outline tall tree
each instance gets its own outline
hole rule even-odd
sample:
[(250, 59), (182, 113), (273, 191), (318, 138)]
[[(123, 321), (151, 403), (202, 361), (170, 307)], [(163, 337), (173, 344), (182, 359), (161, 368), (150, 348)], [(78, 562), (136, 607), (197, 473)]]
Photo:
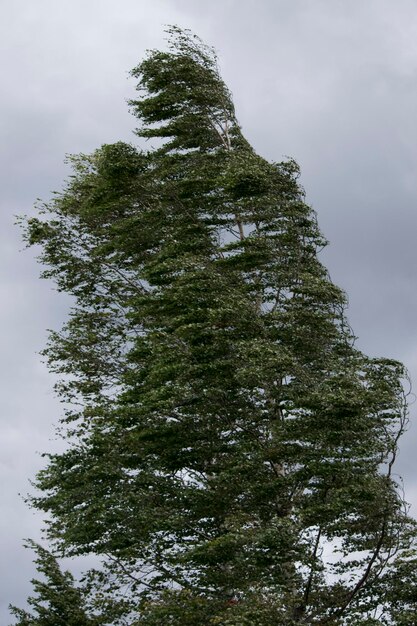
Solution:
[[(51, 368), (63, 375), (57, 391), (70, 407), (61, 422), (69, 447), (65, 453), (49, 455), (47, 467), (38, 474), (34, 506), (49, 513), (48, 537), (66, 555), (96, 554), (104, 559), (103, 571), (95, 578), (101, 594), (123, 600), (123, 610), (113, 623), (147, 626), (258, 626), (308, 624), (394, 624), (402, 609), (394, 602), (396, 571), (412, 568), (414, 527), (392, 473), (399, 439), (406, 425), (405, 371), (395, 360), (368, 358), (357, 349), (345, 315), (345, 295), (330, 279), (317, 254), (326, 244), (298, 181), (298, 166), (292, 161), (271, 164), (255, 153), (241, 133), (230, 93), (219, 75), (215, 53), (189, 32), (172, 27), (168, 51), (152, 51), (132, 73), (138, 80), (139, 98), (130, 104), (141, 125), (136, 134), (155, 141), (157, 146), (146, 152), (124, 143), (105, 145), (91, 155), (72, 158), (74, 173), (63, 192), (41, 208), (42, 216), (26, 220), (27, 243), (41, 245), (44, 274), (75, 299), (64, 330), (52, 333), (46, 352)], [(403, 614), (415, 615), (411, 588)]]

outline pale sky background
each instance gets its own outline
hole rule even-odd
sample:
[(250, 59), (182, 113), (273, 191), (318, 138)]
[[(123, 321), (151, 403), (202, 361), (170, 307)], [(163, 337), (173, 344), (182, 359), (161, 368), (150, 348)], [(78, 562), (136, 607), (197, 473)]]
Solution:
[[(46, 342), (46, 328), (60, 328), (69, 302), (54, 291), (52, 285), (38, 279), (39, 270), (31, 251), (23, 252), (18, 229), (13, 226), (15, 213), (32, 213), (35, 198), (48, 199), (69, 173), (63, 162), (66, 153), (90, 152), (105, 142), (134, 141), (135, 119), (129, 114), (126, 100), (134, 95), (134, 82), (127, 72), (139, 62), (146, 49), (164, 46), (164, 24), (190, 28), (218, 50), (223, 77), (233, 92), (238, 116), (245, 134), (260, 154), (276, 162), (288, 154), (299, 162), (308, 202), (317, 210), (320, 227), (331, 244), (322, 257), (336, 283), (346, 290), (350, 299), (349, 318), (361, 349), (372, 355), (394, 357), (406, 363), (417, 390), (417, 2), (411, 0), (127, 0), (0, 0), (0, 48), (2, 60), (0, 114), (1, 152), (0, 221), (0, 347), (0, 485), (3, 510), (0, 519), (0, 624), (9, 624), (7, 603), (22, 605), (31, 588), (32, 554), (20, 548), (24, 537), (40, 538), (41, 516), (28, 509), (18, 494), (29, 491), (29, 480), (43, 463), (39, 453), (58, 445), (50, 440), (61, 408), (52, 391), (53, 380), (37, 355)], [(417, 516), (417, 424), (404, 436), (397, 470), (404, 476), (407, 498)], [(417, 421), (417, 405), (411, 408), (411, 420)]]

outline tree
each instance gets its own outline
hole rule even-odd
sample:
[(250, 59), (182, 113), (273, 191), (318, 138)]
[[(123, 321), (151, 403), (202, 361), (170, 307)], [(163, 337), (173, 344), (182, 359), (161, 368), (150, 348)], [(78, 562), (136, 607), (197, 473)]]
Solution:
[(73, 576), (68, 572), (62, 572), (56, 559), (52, 554), (34, 542), (29, 542), (28, 546), (34, 550), (37, 555), (35, 561), (38, 571), (43, 575), (44, 580), (32, 580), (36, 596), (29, 598), (28, 603), (34, 611), (33, 615), (27, 611), (14, 607), (10, 607), (13, 615), (20, 619), (16, 624), (20, 626), (98, 626), (104, 622), (87, 615), (83, 594), (83, 590), (75, 585)]
[[(298, 166), (292, 161), (271, 164), (258, 155), (241, 134), (230, 93), (219, 75), (215, 53), (192, 34), (173, 27), (168, 51), (152, 51), (132, 73), (138, 80), (139, 98), (130, 104), (140, 123), (137, 135), (157, 142), (148, 152), (120, 142), (71, 159), (74, 173), (63, 192), (41, 208), (42, 216), (25, 221), (27, 243), (42, 247), (43, 274), (75, 298), (69, 319), (61, 332), (53, 332), (45, 353), (52, 369), (63, 376), (56, 389), (69, 407), (62, 420), (63, 435), (69, 443), (66, 453), (47, 455), (48, 465), (36, 476), (39, 493), (31, 502), (51, 516), (47, 531), (50, 542), (68, 556), (96, 553), (104, 560), (103, 571), (89, 574), (100, 594), (124, 604), (112, 623), (147, 626), (256, 626), (308, 624), (397, 624), (401, 610), (394, 602), (396, 570), (413, 567), (415, 530), (392, 472), (399, 440), (407, 422), (404, 367), (392, 360), (368, 358), (357, 349), (345, 315), (345, 294), (332, 282), (317, 255), (326, 244), (298, 181)], [(411, 590), (404, 611), (415, 616)]]

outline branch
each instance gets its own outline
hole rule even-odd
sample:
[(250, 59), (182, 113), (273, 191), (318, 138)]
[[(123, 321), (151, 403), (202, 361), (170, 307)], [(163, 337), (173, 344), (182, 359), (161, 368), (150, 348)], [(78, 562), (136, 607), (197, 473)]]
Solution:
[(321, 537), (322, 529), (320, 525), (314, 546), (312, 556), (312, 560), (309, 577), (307, 583), (304, 595), (303, 606), (303, 613), (304, 613), (308, 605), (309, 598), (311, 590), (315, 569), (315, 565), (317, 558)]
[[(389, 511), (386, 508), (384, 515), (380, 535), (374, 551), (362, 576), (350, 592), (342, 606), (322, 621), (321, 624), (326, 624), (330, 622), (336, 617), (340, 617), (355, 597), (367, 582), (371, 574), (374, 564), (379, 556), (387, 534), (388, 518)], [(393, 466), (395, 462), (398, 450), (398, 442), (405, 429), (407, 419), (405, 406), (402, 417), (400, 421), (400, 426), (394, 438), (391, 455), (386, 475), (387, 480), (391, 479)], [(376, 576), (381, 575), (382, 567)], [(384, 566), (388, 561), (388, 559), (384, 559)], [(397, 549), (394, 554), (399, 550)]]

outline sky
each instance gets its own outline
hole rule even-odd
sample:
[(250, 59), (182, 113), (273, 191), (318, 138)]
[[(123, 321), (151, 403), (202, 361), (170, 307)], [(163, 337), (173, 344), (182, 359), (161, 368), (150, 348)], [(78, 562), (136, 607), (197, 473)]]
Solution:
[[(39, 539), (43, 519), (23, 502), (35, 472), (43, 466), (42, 452), (60, 448), (53, 431), (62, 409), (53, 392), (53, 380), (38, 355), (47, 340), (47, 328), (60, 329), (70, 302), (48, 282), (39, 280), (39, 269), (32, 250), (25, 251), (15, 221), (16, 214), (33, 214), (36, 199), (48, 200), (54, 190), (60, 190), (69, 172), (64, 155), (92, 151), (103, 144), (117, 141), (138, 142), (133, 133), (135, 122), (125, 101), (135, 95), (135, 83), (128, 73), (143, 58), (146, 49), (165, 47), (164, 28), (168, 23), (191, 29), (217, 50), (222, 74), (232, 92), (242, 130), (259, 154), (277, 162), (289, 155), (298, 162), (307, 199), (317, 212), (319, 224), (330, 245), (321, 255), (334, 281), (347, 292), (350, 304), (348, 314), (359, 348), (373, 356), (385, 356), (405, 362), (417, 390), (417, 3), (411, 0), (264, 0), (34, 0), (0, 0), (1, 99), (0, 104), (0, 481), (3, 509), (0, 521), (0, 623), (9, 624), (8, 603), (22, 605), (31, 589), (29, 581), (34, 572), (31, 553), (21, 547), (24, 537)], [(404, 477), (406, 497), (417, 517), (417, 404), (410, 406), (411, 427), (402, 442), (397, 471)]]

